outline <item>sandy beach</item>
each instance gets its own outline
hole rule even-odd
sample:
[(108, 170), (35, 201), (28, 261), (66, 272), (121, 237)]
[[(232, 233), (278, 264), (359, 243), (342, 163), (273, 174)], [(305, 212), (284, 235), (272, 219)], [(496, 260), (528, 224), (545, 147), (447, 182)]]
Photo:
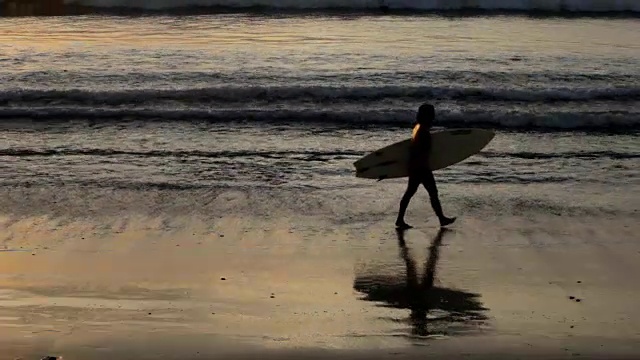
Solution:
[[(640, 354), (640, 312), (637, 307), (640, 249), (633, 212), (627, 217), (499, 215), (482, 219), (472, 208), (449, 230), (440, 232), (429, 210), (426, 195), (417, 195), (410, 219), (417, 227), (400, 234), (392, 228), (392, 218), (339, 222), (337, 217), (274, 208), (275, 215), (233, 215), (250, 206), (249, 194), (222, 192), (210, 202), (195, 200), (191, 214), (182, 216), (169, 213), (150, 214), (128, 208), (139, 199), (130, 199), (115, 217), (105, 207), (103, 216), (72, 214), (68, 197), (43, 208), (51, 214), (4, 214), (1, 223), (0, 333), (1, 359), (33, 359), (48, 355), (72, 359), (176, 359), (221, 358), (224, 353), (239, 358), (300, 358), (410, 358), (414, 357), (457, 358), (637, 358)], [(203, 210), (214, 207), (231, 215), (206, 217)], [(393, 194), (389, 194), (377, 204), (394, 208)], [(452, 201), (452, 212), (463, 210)], [(402, 183), (390, 186), (401, 191)]]

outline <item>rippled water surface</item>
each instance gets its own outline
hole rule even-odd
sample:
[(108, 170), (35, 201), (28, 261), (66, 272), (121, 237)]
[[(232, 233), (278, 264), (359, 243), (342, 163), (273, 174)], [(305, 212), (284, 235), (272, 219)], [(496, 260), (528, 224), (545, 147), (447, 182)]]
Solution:
[(209, 15), (205, 16), (83, 17), (1, 19), (0, 26), (0, 155), (3, 169), (0, 179), (1, 186), (74, 185), (104, 187), (183, 189), (210, 187), (308, 187), (312, 188), (378, 186), (353, 177), (352, 162), (370, 151), (408, 136), (416, 107), (425, 100), (436, 104), (439, 127), (489, 127), (499, 132), (483, 153), (439, 173), (440, 182), (454, 184), (575, 184), (637, 188), (640, 151), (637, 135), (640, 124), (640, 46), (635, 39), (640, 27), (637, 19), (484, 17), (390, 16), (299, 16)]

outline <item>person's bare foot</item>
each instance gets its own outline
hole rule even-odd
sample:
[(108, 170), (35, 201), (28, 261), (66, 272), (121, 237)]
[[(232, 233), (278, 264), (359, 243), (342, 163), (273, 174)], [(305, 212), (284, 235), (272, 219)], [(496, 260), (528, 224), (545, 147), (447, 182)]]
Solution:
[(401, 230), (406, 230), (412, 228), (412, 226), (408, 224), (403, 221), (396, 221), (396, 229)]
[(445, 218), (440, 219), (440, 226), (443, 227), (451, 224), (455, 222), (456, 218), (457, 217), (449, 218), (443, 217)]

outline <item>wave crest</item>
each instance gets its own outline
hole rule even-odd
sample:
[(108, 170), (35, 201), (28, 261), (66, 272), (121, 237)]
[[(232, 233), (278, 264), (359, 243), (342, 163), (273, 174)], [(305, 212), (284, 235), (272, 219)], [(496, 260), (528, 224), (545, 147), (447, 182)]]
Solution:
[[(224, 110), (202, 109), (125, 109), (63, 108), (15, 108), (11, 109), (0, 109), (0, 124), (6, 126), (10, 123), (19, 124), (32, 121), (53, 122), (86, 121), (93, 125), (116, 122), (165, 122), (169, 121), (221, 123), (241, 123), (245, 122), (297, 126), (313, 125), (358, 128), (369, 126), (394, 127), (408, 127), (412, 124), (415, 114), (413, 109), (403, 110), (367, 110), (363, 111), (339, 109), (326, 110), (308, 109), (262, 109), (250, 110), (240, 109)], [(472, 127), (514, 130), (571, 131), (615, 132), (640, 131), (640, 124), (636, 113), (602, 111), (604, 112), (553, 112), (539, 113), (506, 111), (502, 112), (458, 112), (443, 110), (438, 112), (437, 126), (448, 127)]]
[(170, 101), (179, 101), (191, 104), (217, 102), (231, 103), (261, 101), (310, 101), (316, 103), (334, 102), (339, 100), (358, 101), (374, 101), (388, 99), (424, 99), (447, 100), (484, 101), (551, 102), (560, 101), (589, 101), (604, 100), (627, 101), (640, 101), (640, 87), (576, 88), (531, 88), (527, 89), (454, 87), (406, 86), (337, 87), (327, 86), (256, 86), (254, 87), (223, 87), (175, 90), (152, 90), (148, 89), (120, 91), (52, 90), (26, 90), (0, 91), (0, 104), (17, 103), (43, 103), (93, 105), (114, 105), (141, 104), (147, 102)]

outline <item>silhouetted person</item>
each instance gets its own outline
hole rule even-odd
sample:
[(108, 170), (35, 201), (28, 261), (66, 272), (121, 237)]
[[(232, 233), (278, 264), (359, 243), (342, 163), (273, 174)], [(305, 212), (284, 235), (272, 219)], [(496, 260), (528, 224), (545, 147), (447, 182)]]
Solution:
[(416, 123), (413, 130), (410, 149), (409, 170), (408, 185), (400, 203), (400, 207), (396, 223), (396, 227), (400, 229), (407, 229), (412, 227), (404, 221), (405, 213), (411, 199), (418, 189), (421, 184), (426, 188), (430, 197), (431, 206), (438, 217), (441, 226), (445, 226), (454, 222), (456, 218), (449, 218), (444, 215), (438, 196), (438, 192), (435, 180), (432, 172), (428, 166), (428, 161), (431, 151), (431, 136), (430, 131), (435, 115), (435, 110), (432, 104), (425, 103), (420, 106), (416, 118)]

